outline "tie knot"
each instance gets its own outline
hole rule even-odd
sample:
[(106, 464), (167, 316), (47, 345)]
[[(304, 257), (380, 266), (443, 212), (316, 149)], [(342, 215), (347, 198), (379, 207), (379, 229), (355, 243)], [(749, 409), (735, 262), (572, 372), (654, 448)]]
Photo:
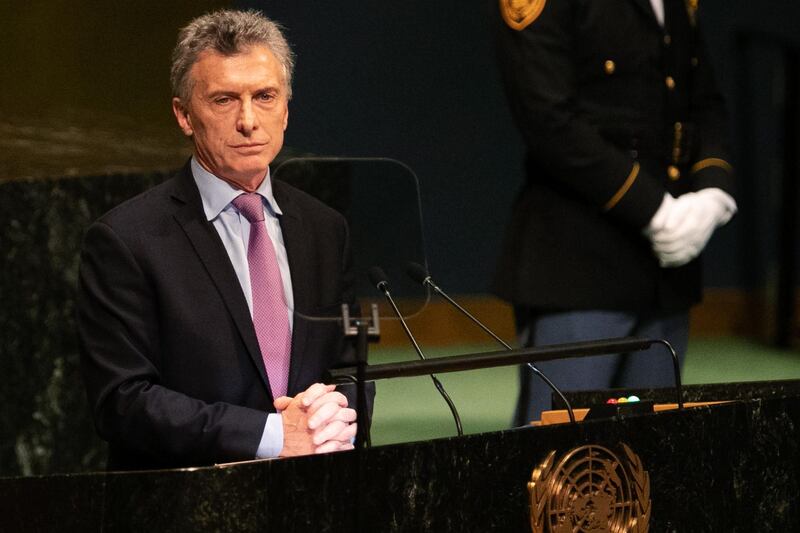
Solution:
[(258, 222), (264, 220), (264, 212), (262, 200), (260, 195), (256, 193), (244, 193), (237, 197), (232, 201), (233, 205), (239, 210), (250, 223)]

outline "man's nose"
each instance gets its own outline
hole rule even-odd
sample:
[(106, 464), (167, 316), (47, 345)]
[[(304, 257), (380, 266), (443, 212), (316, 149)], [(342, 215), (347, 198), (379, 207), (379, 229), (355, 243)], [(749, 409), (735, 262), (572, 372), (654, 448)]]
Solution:
[(252, 131), (258, 128), (257, 118), (254, 112), (252, 101), (246, 98), (242, 103), (240, 110), (237, 128), (243, 135), (250, 135)]

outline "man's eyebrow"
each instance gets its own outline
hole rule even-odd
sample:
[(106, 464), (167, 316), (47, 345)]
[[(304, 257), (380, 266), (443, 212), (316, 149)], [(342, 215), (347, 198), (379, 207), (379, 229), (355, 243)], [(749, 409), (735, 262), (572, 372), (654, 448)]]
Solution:
[(283, 86), (279, 83), (274, 83), (276, 84), (268, 84), (260, 87), (255, 91), (277, 91), (281, 90)]
[(206, 94), (208, 98), (213, 98), (219, 96), (228, 96), (237, 97), (239, 93), (235, 91), (219, 89), (219, 90), (212, 91)]
[[(229, 96), (237, 96), (243, 93), (237, 90), (218, 89), (207, 92), (207, 97), (213, 97), (222, 95)], [(280, 92), (284, 87), (280, 84), (271, 84), (258, 87), (251, 92), (254, 94), (264, 92)]]

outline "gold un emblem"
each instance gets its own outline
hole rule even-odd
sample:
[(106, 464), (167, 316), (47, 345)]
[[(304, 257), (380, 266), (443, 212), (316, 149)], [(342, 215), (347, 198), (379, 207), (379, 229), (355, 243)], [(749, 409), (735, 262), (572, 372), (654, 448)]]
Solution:
[(556, 451), (551, 451), (546, 458), (533, 472), (528, 486), (531, 507), (530, 516), (532, 533), (644, 533), (648, 532), (651, 507), (649, 480), (649, 475), (638, 456), (626, 444), (620, 444), (622, 460), (609, 449), (601, 446), (589, 445), (575, 448), (556, 461)]

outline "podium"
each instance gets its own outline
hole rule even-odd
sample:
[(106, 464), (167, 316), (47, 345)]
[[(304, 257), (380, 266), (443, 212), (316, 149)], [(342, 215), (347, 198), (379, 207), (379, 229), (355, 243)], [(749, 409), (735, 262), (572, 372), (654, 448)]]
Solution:
[[(636, 455), (649, 480), (649, 532), (713, 532), (800, 531), (800, 382), (794, 381), (687, 386), (683, 389), (685, 401), (730, 400), (722, 404), (568, 424), (560, 424), (386, 446), (333, 454), (180, 470), (75, 474), (0, 479), (0, 531), (306, 531), (531, 532), (531, 495), (527, 488), (534, 472), (554, 450), (557, 455), (586, 446), (616, 449), (623, 444)], [(592, 405), (617, 392), (572, 393), (574, 407)], [(641, 397), (670, 401), (670, 390), (636, 391)]]

